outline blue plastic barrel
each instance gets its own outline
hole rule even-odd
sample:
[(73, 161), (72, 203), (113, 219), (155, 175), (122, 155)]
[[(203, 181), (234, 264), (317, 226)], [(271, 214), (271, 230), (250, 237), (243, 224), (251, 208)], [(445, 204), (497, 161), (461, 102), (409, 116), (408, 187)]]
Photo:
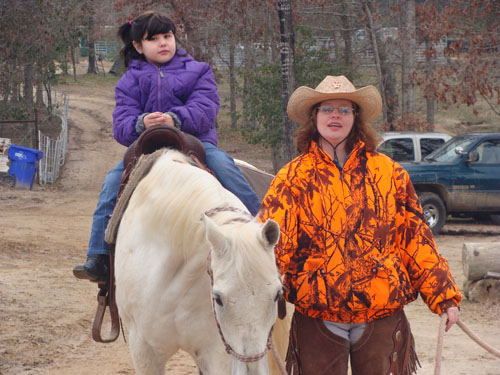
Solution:
[(25, 147), (11, 144), (8, 152), (8, 156), (10, 160), (10, 165), (8, 174), (14, 177), (15, 181), (15, 187), (28, 189), (32, 189), (38, 167), (38, 161), (43, 158), (43, 153), (42, 151)]

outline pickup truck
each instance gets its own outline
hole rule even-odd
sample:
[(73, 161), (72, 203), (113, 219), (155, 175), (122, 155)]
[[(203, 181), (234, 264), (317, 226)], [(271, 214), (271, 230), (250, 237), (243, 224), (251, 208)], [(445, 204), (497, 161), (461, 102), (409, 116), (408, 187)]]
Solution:
[(439, 233), (445, 223), (448, 215), (464, 217), (475, 217), (488, 215), (494, 222), (499, 223), (500, 215), (500, 133), (475, 133), (455, 136), (439, 148), (424, 158), (422, 162), (400, 163), (408, 172), (418, 195), (429, 225), (434, 233)]
[(383, 140), (377, 148), (378, 151), (387, 155), (397, 162), (419, 162), (426, 156), (438, 148), (451, 138), (451, 136), (445, 133), (431, 132), (382, 132), (380, 134)]

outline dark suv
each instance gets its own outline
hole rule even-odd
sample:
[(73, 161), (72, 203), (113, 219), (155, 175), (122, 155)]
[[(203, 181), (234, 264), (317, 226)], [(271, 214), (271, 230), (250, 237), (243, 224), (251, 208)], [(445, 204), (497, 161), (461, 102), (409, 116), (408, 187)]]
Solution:
[(500, 217), (500, 133), (480, 133), (455, 136), (439, 148), (427, 156), (422, 162), (408, 163), (400, 163), (408, 172), (417, 193), (430, 227), (434, 233), (438, 233), (444, 225), (447, 215), (458, 216), (475, 217), (488, 215), (498, 224)]

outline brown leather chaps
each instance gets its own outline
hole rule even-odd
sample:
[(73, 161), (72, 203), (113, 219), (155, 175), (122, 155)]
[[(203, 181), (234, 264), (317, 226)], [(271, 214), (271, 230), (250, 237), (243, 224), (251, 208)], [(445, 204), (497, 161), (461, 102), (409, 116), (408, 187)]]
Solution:
[(297, 375), (347, 375), (349, 358), (351, 365), (352, 375), (410, 375), (416, 373), (416, 368), (418, 361), (414, 346), (414, 342), (409, 323), (402, 310), (388, 317), (367, 323), (363, 333), (359, 340), (351, 345), (349, 341), (332, 333), (325, 325), (321, 319), (314, 319), (295, 311), (290, 332), (290, 342), (286, 361), (288, 374)]

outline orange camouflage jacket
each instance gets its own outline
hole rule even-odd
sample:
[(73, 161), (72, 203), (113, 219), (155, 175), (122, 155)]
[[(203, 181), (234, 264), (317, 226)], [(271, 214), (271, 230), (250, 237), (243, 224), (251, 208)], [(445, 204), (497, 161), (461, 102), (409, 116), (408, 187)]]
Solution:
[(286, 299), (295, 305), (298, 311), (312, 317), (336, 322), (351, 323), (368, 322), (391, 315), (418, 297), (418, 292), (433, 313), (440, 313), (450, 306), (458, 306), (461, 300), (460, 292), (452, 277), (446, 259), (439, 254), (431, 231), (426, 223), (408, 174), (400, 165), (383, 154), (366, 151), (362, 142), (357, 144), (341, 170), (333, 163), (333, 159), (313, 141), (309, 151), (293, 160), (276, 175), (263, 201), (259, 214), (259, 220), (273, 219), (281, 225), (281, 237), (276, 249), (277, 264), (284, 277)]

